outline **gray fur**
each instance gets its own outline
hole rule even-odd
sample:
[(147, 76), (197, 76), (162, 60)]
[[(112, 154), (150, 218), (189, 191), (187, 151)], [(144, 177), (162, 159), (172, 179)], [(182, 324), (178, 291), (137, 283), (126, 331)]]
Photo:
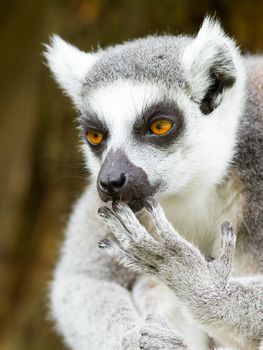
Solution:
[(240, 234), (243, 238), (240, 241), (240, 247), (244, 252), (248, 251), (253, 253), (254, 257), (257, 261), (263, 271), (263, 201), (263, 163), (262, 159), (263, 153), (263, 56), (249, 56), (244, 58), (245, 64), (247, 71), (247, 84), (246, 93), (247, 97), (245, 110), (241, 119), (239, 128), (236, 152), (230, 172), (236, 173), (242, 184), (242, 188), (245, 195), (246, 201)]
[(125, 336), (122, 342), (123, 350), (131, 350), (136, 349), (139, 344), (139, 349), (148, 350), (164, 350), (164, 346), (166, 350), (186, 350), (186, 347), (183, 342), (183, 339), (172, 330), (167, 329), (167, 325), (165, 321), (154, 315), (149, 314), (146, 319), (141, 325), (130, 332)]
[(126, 79), (134, 81), (144, 82), (151, 81), (149, 82), (161, 83), (165, 85), (184, 86), (186, 83), (182, 69), (176, 62), (180, 62), (180, 59), (186, 46), (192, 39), (186, 36), (148, 36), (150, 37), (135, 40), (103, 50), (103, 55), (95, 64), (89, 72), (85, 80), (83, 87), (83, 95), (86, 95), (90, 90), (94, 90), (103, 85), (107, 85), (112, 82), (119, 79)]

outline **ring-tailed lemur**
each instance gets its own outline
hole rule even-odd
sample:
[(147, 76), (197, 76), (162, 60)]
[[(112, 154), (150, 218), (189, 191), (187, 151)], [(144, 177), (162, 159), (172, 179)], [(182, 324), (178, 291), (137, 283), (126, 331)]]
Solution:
[(263, 348), (263, 161), (263, 58), (259, 56), (242, 57), (233, 40), (226, 36), (216, 21), (206, 18), (197, 36), (153, 36), (128, 42), (91, 53), (83, 53), (55, 35), (45, 51), (49, 66), (59, 84), (72, 99), (80, 115), (79, 120), (83, 140), (82, 147), (91, 175), (91, 183), (76, 205), (69, 222), (64, 243), (51, 288), (51, 308), (59, 330), (70, 348), (78, 350), (175, 349), (203, 350), (218, 347), (249, 350)]

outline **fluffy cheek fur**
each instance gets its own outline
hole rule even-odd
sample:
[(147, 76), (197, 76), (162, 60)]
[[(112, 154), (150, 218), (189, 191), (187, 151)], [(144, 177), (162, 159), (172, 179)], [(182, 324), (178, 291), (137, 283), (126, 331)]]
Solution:
[(81, 146), (81, 150), (84, 157), (85, 165), (86, 169), (89, 171), (92, 181), (92, 182), (96, 182), (97, 176), (100, 170), (101, 166), (102, 163), (100, 159), (94, 155), (94, 154), (91, 150), (87, 142), (83, 142)]

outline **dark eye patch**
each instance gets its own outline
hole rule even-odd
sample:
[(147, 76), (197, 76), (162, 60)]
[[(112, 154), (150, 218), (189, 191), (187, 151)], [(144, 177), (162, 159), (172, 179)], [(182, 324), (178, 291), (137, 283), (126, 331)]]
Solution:
[[(100, 158), (105, 149), (106, 149), (107, 139), (109, 132), (107, 127), (106, 124), (101, 121), (96, 114), (89, 111), (90, 112), (86, 112), (80, 116), (79, 121), (81, 132), (83, 138), (87, 143), (97, 157)], [(93, 145), (88, 142), (86, 138), (86, 133), (89, 131), (98, 131), (103, 133), (104, 137), (103, 141), (98, 145)]]
[(82, 128), (86, 131), (90, 129), (94, 129), (100, 131), (104, 133), (108, 133), (108, 129), (106, 125), (96, 114), (89, 111), (90, 112), (85, 112), (85, 114), (82, 114), (79, 119), (79, 122)]
[[(142, 142), (146, 142), (151, 143), (161, 148), (165, 148), (171, 144), (177, 141), (180, 136), (181, 136), (184, 129), (184, 119), (182, 111), (178, 107), (175, 102), (167, 99), (157, 102), (145, 107), (144, 111), (139, 115), (138, 115), (133, 127), (133, 133), (135, 138)], [(171, 129), (167, 134), (161, 135), (156, 135), (151, 133), (149, 129), (150, 128), (150, 124), (159, 119), (166, 119), (170, 121), (173, 125)]]

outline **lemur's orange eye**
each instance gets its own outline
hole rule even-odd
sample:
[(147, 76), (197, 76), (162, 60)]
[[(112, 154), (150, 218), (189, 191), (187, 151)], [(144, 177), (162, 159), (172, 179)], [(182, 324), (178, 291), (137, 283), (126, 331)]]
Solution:
[(149, 128), (152, 133), (156, 135), (163, 135), (169, 132), (171, 129), (173, 125), (172, 124), (169, 120), (165, 119), (160, 119), (155, 121), (150, 124), (150, 128)]
[(97, 131), (88, 131), (86, 134), (87, 141), (93, 145), (98, 145), (102, 142), (104, 137), (102, 132)]

